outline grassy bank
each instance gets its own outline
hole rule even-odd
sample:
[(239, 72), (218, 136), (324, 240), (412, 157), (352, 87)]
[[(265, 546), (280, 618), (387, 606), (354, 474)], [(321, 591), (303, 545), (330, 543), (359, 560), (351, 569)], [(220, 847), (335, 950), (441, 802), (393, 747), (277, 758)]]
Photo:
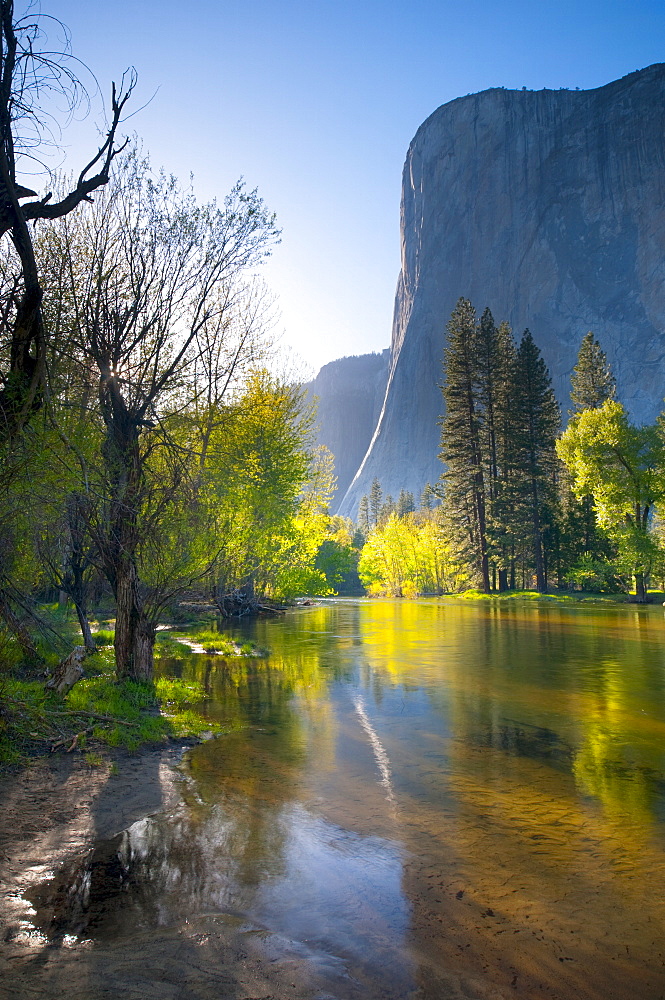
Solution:
[[(470, 589), (453, 596), (465, 600), (506, 601), (539, 601), (563, 604), (596, 603), (621, 604), (635, 603), (635, 595), (623, 593), (597, 593), (574, 591), (557, 591), (545, 594), (535, 591), (504, 591), (487, 594), (475, 589)], [(649, 591), (647, 603), (662, 604), (665, 597), (665, 593), (660, 591)]]
[[(0, 681), (0, 764), (18, 763), (28, 758), (46, 753), (81, 751), (90, 765), (101, 762), (114, 749), (134, 751), (141, 747), (165, 744), (170, 740), (199, 739), (205, 734), (219, 735), (225, 728), (203, 717), (195, 708), (206, 696), (202, 685), (172, 677), (159, 677), (149, 684), (116, 680), (112, 630), (104, 629), (94, 634), (98, 650), (84, 661), (85, 675), (64, 698), (45, 690), (43, 677), (34, 679), (18, 670), (8, 671)], [(156, 655), (175, 655), (187, 645), (221, 655), (244, 656), (261, 655), (261, 651), (250, 645), (239, 646), (222, 634), (200, 631), (190, 636), (159, 633)]]

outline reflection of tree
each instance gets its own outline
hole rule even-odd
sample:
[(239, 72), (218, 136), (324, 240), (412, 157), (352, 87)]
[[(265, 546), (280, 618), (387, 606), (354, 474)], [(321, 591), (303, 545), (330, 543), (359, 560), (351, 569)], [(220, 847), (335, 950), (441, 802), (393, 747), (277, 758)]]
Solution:
[[(208, 698), (203, 708), (207, 716), (230, 727), (231, 731), (219, 739), (197, 747), (188, 754), (187, 766), (194, 781), (191, 794), (185, 793), (192, 816), (202, 823), (210, 811), (224, 813), (234, 833), (228, 847), (238, 866), (236, 875), (243, 885), (255, 884), (267, 866), (273, 874), (281, 869), (285, 832), (280, 818), (285, 806), (298, 799), (301, 775), (307, 764), (312, 738), (319, 765), (334, 754), (333, 715), (327, 696), (328, 682), (341, 674), (338, 665), (329, 670), (323, 666), (325, 651), (335, 643), (323, 633), (327, 622), (327, 609), (316, 608), (306, 614), (289, 616), (287, 628), (268, 628), (263, 622), (235, 630), (235, 638), (241, 641), (248, 639), (271, 650), (267, 658), (214, 657), (191, 653), (182, 659), (178, 672), (185, 679), (202, 683)], [(312, 633), (317, 634), (317, 642), (311, 642)]]
[(66, 864), (53, 879), (38, 888), (30, 898), (36, 910), (35, 925), (46, 933), (50, 940), (59, 941), (69, 934), (84, 937), (103, 937), (113, 935), (119, 931), (172, 922), (178, 919), (180, 908), (191, 911), (191, 899), (199, 899), (205, 879), (202, 853), (196, 837), (183, 837), (182, 823), (170, 823), (162, 817), (142, 819), (113, 838), (99, 840), (90, 851)]
[[(455, 747), (484, 746), (512, 758), (539, 760), (560, 772), (572, 773), (580, 791), (602, 802), (606, 819), (615, 831), (628, 824), (642, 838), (649, 828), (662, 791), (663, 753), (654, 717), (660, 717), (665, 699), (662, 679), (665, 662), (661, 619), (646, 611), (631, 612), (626, 609), (574, 610), (565, 607), (507, 602), (468, 605), (452, 602), (381, 602), (359, 618), (366, 663), (366, 684), (399, 684), (406, 696), (414, 684), (425, 688), (429, 702), (456, 737)], [(484, 780), (493, 781), (495, 761), (477, 757), (473, 767), (488, 768)]]

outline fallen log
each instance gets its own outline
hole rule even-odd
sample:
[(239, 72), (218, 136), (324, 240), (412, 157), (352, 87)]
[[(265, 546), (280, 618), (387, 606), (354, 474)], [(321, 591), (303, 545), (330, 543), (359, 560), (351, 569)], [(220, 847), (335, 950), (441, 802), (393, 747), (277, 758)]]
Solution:
[(215, 596), (215, 603), (222, 616), (226, 618), (239, 618), (247, 616), (268, 615), (278, 615), (284, 613), (285, 609), (259, 603), (252, 589), (245, 589), (241, 588)]
[(76, 646), (69, 655), (58, 664), (45, 685), (46, 690), (52, 690), (62, 696), (68, 693), (78, 680), (82, 678), (84, 673), (82, 665), (83, 660), (93, 651), (83, 646)]

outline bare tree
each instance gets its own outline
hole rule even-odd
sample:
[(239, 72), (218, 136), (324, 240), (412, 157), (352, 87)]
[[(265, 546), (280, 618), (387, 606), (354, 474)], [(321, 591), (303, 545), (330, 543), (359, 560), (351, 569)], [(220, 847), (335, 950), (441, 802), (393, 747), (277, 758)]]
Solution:
[(214, 345), (225, 334), (225, 320), (237, 289), (245, 287), (244, 276), (265, 256), (277, 235), (275, 221), (258, 196), (237, 183), (221, 207), (214, 203), (201, 206), (169, 176), (152, 177), (147, 163), (135, 149), (116, 166), (110, 182), (91, 206), (75, 218), (65, 217), (55, 229), (56, 242), (65, 258), (73, 320), (71, 339), (74, 354), (97, 382), (96, 416), (103, 438), (96, 489), (99, 500), (89, 524), (94, 543), (116, 601), (115, 653), (118, 676), (139, 680), (151, 679), (156, 620), (139, 572), (140, 549), (152, 543), (184, 478), (186, 464), (170, 446), (167, 417), (201, 392), (201, 369), (218, 366), (224, 356), (228, 378), (239, 361), (235, 348), (226, 355)]
[(39, 159), (39, 150), (48, 129), (48, 116), (41, 104), (43, 95), (55, 92), (65, 97), (71, 109), (81, 95), (82, 86), (72, 69), (67, 52), (55, 53), (47, 51), (42, 17), (32, 14), (16, 20), (13, 0), (0, 0), (0, 236), (9, 235), (18, 259), (20, 276), (2, 317), (9, 342), (7, 369), (0, 374), (0, 442), (9, 439), (24, 426), (43, 401), (47, 336), (42, 307), (43, 291), (37, 266), (29, 222), (62, 217), (73, 211), (97, 189), (108, 183), (111, 164), (125, 145), (116, 145), (116, 135), (123, 111), (135, 85), (134, 71), (124, 76), (120, 88), (112, 87), (111, 119), (104, 142), (79, 174), (71, 189), (54, 203), (50, 192), (40, 198), (17, 180), (17, 164), (22, 159)]

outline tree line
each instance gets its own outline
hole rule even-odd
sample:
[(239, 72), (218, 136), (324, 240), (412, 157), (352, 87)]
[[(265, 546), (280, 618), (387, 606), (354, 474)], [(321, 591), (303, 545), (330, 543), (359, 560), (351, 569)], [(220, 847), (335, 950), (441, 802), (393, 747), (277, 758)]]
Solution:
[[(408, 591), (439, 593), (472, 584), (486, 593), (507, 590), (575, 586), (587, 589), (621, 589), (633, 578), (637, 600), (644, 601), (650, 573), (663, 576), (662, 530), (657, 508), (665, 502), (665, 427), (662, 418), (653, 427), (634, 427), (616, 396), (616, 383), (600, 344), (591, 331), (584, 337), (572, 376), (567, 428), (562, 434), (562, 417), (544, 360), (528, 328), (516, 343), (506, 322), (497, 324), (488, 308), (478, 317), (471, 302), (461, 297), (448, 321), (442, 389), (445, 410), (440, 422), (442, 473), (439, 483), (425, 490), (437, 499), (438, 551), (449, 567), (445, 586), (429, 578), (426, 586), (418, 586), (418, 573), (409, 573)], [(368, 538), (359, 564), (367, 570), (364, 581), (373, 591), (397, 594), (403, 589), (392, 566), (401, 560), (397, 551), (407, 552), (404, 539), (397, 543), (398, 522), (409, 522), (411, 531), (422, 532), (423, 513), (405, 509), (405, 493), (396, 505), (390, 496), (383, 501), (377, 480), (359, 507), (359, 526)], [(374, 570), (368, 570), (369, 553), (373, 552)]]

